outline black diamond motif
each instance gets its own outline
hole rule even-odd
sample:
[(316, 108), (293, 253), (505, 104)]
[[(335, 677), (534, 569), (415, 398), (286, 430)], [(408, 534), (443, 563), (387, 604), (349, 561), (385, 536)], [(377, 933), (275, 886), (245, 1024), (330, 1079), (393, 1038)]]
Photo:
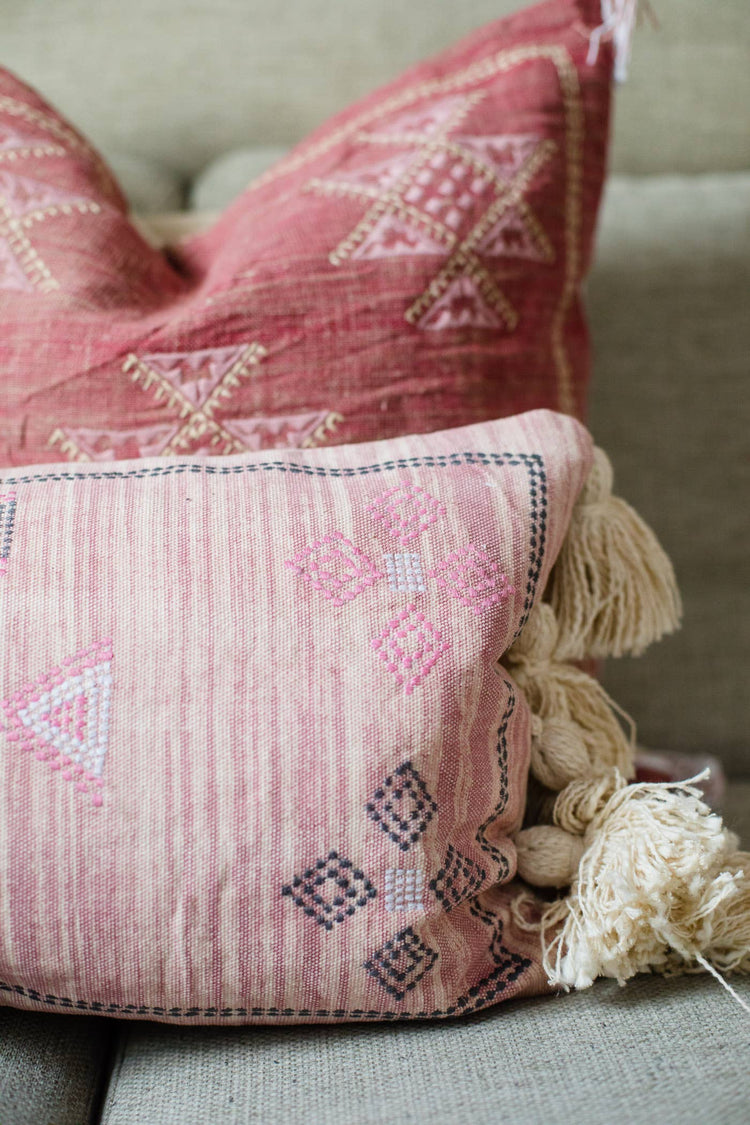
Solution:
[(291, 883), (282, 887), (281, 893), (291, 897), (295, 905), (303, 909), (305, 914), (329, 931), (355, 913), (356, 909), (367, 905), (377, 894), (376, 888), (361, 870), (355, 868), (350, 860), (342, 857), (335, 851), (330, 851), (326, 858), (317, 860), (314, 866), (307, 869), (300, 875), (295, 875)]
[(405, 761), (380, 785), (366, 805), (366, 810), (371, 819), (380, 825), (381, 829), (405, 852), (417, 842), (437, 811), (437, 806), (417, 771), (412, 766), (410, 761)]
[(477, 864), (449, 845), (442, 867), (428, 885), (442, 905), (447, 913), (469, 897), (484, 883), (487, 877), (486, 871)]
[(402, 1000), (433, 967), (438, 958), (437, 952), (421, 941), (412, 928), (409, 927), (399, 932), (376, 951), (364, 965), (365, 969), (376, 979), (383, 988), (397, 1000)]

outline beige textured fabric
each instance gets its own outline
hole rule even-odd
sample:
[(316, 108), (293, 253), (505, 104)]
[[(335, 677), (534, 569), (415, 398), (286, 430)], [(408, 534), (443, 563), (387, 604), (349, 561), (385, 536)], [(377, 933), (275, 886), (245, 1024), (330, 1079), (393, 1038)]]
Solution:
[[(56, 0), (55, 4), (3, 0), (0, 61), (36, 85), (99, 144), (105, 152), (128, 151), (190, 176), (226, 150), (241, 146), (291, 143), (356, 97), (396, 76), (403, 68), (443, 48), (473, 28), (523, 6), (521, 0), (473, 0), (468, 4), (440, 4), (427, 0), (405, 5), (396, 0), (289, 0), (282, 8), (268, 0), (203, 0), (187, 5), (181, 0), (96, 0)], [(750, 116), (742, 109), (750, 103), (750, 24), (745, 0), (654, 0), (662, 31), (643, 26), (636, 31), (630, 82), (620, 94), (613, 165), (620, 171), (735, 169), (750, 167)]]
[[(443, 1025), (241, 1030), (181, 1030), (141, 1025), (125, 1031), (102, 1118), (103, 1124), (202, 1125), (208, 1121), (239, 1125), (252, 1121), (338, 1125), (456, 1125), (459, 1121), (480, 1125), (604, 1125), (746, 1125), (750, 1091), (750, 1022), (745, 1012), (709, 977), (669, 979), (640, 977), (621, 990), (614, 981), (600, 982), (592, 991), (509, 1004), (498, 1012)], [(750, 1000), (750, 987), (740, 980), (737, 988)]]
[(105, 1071), (106, 1058), (116, 1034), (116, 1027), (112, 1021), (79, 1015), (54, 1015), (0, 1008), (0, 1121), (5, 1125), (84, 1125), (93, 1120)]
[(685, 604), (683, 629), (636, 660), (609, 661), (604, 684), (622, 706), (637, 718), (641, 740), (647, 744), (721, 755), (730, 773), (749, 772), (750, 694), (747, 689), (747, 670), (750, 665), (750, 526), (747, 517), (750, 477), (747, 437), (750, 427), (750, 324), (746, 305), (750, 286), (750, 174), (719, 177), (613, 180), (605, 198), (596, 263), (589, 282), (588, 303), (595, 355), (590, 422), (596, 440), (613, 458), (616, 492), (628, 499), (652, 526), (674, 563)]

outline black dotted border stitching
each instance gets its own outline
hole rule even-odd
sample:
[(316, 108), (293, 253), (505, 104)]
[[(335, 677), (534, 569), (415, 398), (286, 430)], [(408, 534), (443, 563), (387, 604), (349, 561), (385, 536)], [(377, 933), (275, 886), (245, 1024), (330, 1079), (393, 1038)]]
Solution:
[[(203, 1019), (241, 1017), (261, 1018), (274, 1017), (279, 1018), (288, 1017), (330, 1018), (351, 1020), (414, 1021), (457, 1015), (466, 1015), (488, 1006), (533, 963), (529, 959), (508, 951), (508, 957), (477, 984), (448, 1008), (414, 1013), (356, 1009), (307, 1009), (244, 1007), (224, 1007), (179, 1009), (129, 1004), (125, 1005), (78, 1001), (65, 997), (60, 997), (0, 981), (0, 992), (11, 993), (48, 1006), (70, 1011), (83, 1011), (99, 1015), (184, 1018), (189, 1019)], [(488, 990), (480, 996), (483, 989)]]
[(516, 635), (517, 637), (525, 625), (533, 603), (543, 563), (546, 541), (548, 495), (546, 470), (541, 454), (513, 453), (491, 453), (466, 451), (448, 455), (402, 458), (356, 467), (330, 468), (283, 461), (255, 462), (237, 465), (211, 465), (200, 462), (171, 464), (135, 470), (113, 470), (85, 473), (70, 471), (8, 477), (2, 482), (5, 486), (35, 483), (109, 479), (143, 479), (183, 474), (232, 475), (270, 471), (326, 478), (352, 478), (411, 468), (441, 468), (477, 465), (488, 467), (523, 466), (527, 471), (529, 483), (531, 526), (529, 567), (523, 612)]
[(493, 812), (479, 828), (475, 837), (479, 846), (500, 865), (497, 881), (501, 882), (508, 878), (510, 872), (508, 860), (504, 853), (486, 839), (486, 831), (504, 811), (509, 800), (507, 731), (516, 706), (516, 696), (512, 684), (506, 679), (502, 679), (508, 691), (508, 701), (497, 734), (497, 749), (500, 772), (500, 798)]
[(12, 542), (17, 501), (13, 499), (0, 502), (0, 560), (7, 561), (9, 557)]

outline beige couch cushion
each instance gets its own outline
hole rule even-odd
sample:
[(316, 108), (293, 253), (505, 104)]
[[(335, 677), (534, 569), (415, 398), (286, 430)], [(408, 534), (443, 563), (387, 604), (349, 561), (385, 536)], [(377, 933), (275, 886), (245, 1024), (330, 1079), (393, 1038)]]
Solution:
[[(180, 0), (55, 0), (55, 4), (3, 0), (0, 61), (37, 86), (107, 153), (128, 151), (190, 176), (218, 155), (243, 145), (290, 144), (358, 96), (394, 77), (406, 66), (446, 46), (478, 25), (523, 7), (522, 0), (473, 0), (468, 4), (389, 0), (289, 0), (281, 6), (268, 0), (218, 0), (187, 4)], [(750, 22), (746, 0), (654, 0), (662, 30), (644, 27), (636, 31), (630, 82), (620, 93), (613, 164), (617, 170), (635, 172), (724, 170), (750, 167), (750, 115), (742, 111), (750, 102)]]

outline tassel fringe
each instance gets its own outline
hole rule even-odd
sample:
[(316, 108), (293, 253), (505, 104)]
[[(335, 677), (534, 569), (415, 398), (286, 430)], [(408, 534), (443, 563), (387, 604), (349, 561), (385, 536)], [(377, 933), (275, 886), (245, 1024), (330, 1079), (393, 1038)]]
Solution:
[(643, 971), (675, 972), (708, 965), (719, 971), (750, 971), (750, 855), (736, 851), (737, 840), (703, 801), (693, 782), (703, 780), (705, 774), (684, 783), (624, 785), (615, 777), (613, 794), (594, 813), (583, 834), (584, 852), (568, 895), (545, 908), (541, 924), (544, 964), (550, 984), (567, 988), (589, 987), (599, 975), (623, 981)]
[(551, 576), (547, 596), (559, 623), (559, 638), (555, 655), (558, 660), (578, 660), (628, 654), (639, 655), (653, 642), (679, 628), (682, 608), (672, 565), (651, 530), (627, 503), (611, 494), (613, 476), (611, 464), (602, 450), (596, 449), (592, 471), (573, 512), (570, 527)]
[[(555, 614), (550, 605), (542, 603), (535, 607), (521, 635), (506, 657), (513, 676), (523, 691), (531, 709), (542, 721), (541, 736), (535, 739), (534, 772), (541, 782), (551, 788), (561, 788), (569, 781), (616, 767), (628, 778), (634, 775), (635, 729), (632, 721), (607, 694), (596, 680), (579, 669), (556, 658), (560, 634)], [(589, 767), (583, 772), (584, 753)], [(619, 718), (627, 725), (628, 733), (624, 731)]]
[(598, 57), (599, 47), (602, 39), (611, 36), (613, 40), (615, 56), (614, 63), (614, 78), (617, 83), (626, 82), (631, 50), (631, 40), (637, 12), (637, 0), (601, 0), (602, 24), (593, 30), (590, 36), (587, 63), (592, 66)]

